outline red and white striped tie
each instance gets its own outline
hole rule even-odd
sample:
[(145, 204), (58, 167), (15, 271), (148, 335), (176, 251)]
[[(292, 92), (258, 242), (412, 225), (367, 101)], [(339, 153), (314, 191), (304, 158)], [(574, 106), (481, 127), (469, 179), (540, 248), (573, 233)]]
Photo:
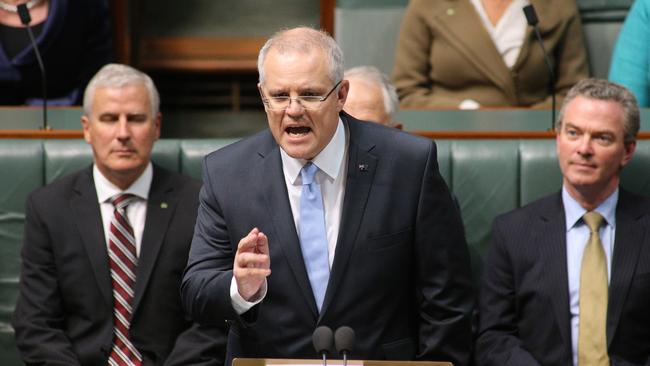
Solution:
[(129, 194), (122, 194), (111, 199), (115, 209), (110, 223), (109, 238), (109, 260), (112, 282), (114, 302), (114, 337), (113, 346), (108, 361), (109, 366), (140, 366), (142, 361), (141, 355), (131, 342), (129, 338), (129, 331), (132, 314), (132, 303), (134, 292), (135, 277), (137, 258), (133, 229), (126, 215), (126, 207), (135, 200), (136, 196)]

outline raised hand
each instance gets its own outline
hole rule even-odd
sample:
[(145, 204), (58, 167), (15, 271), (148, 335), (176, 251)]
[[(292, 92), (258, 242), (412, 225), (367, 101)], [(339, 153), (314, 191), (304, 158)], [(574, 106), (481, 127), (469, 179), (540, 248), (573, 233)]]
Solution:
[(271, 273), (270, 266), (270, 257), (267, 236), (256, 228), (253, 228), (249, 234), (240, 240), (234, 261), (233, 273), (236, 281), (238, 290), (243, 299), (250, 302), (260, 290), (265, 281), (265, 278)]

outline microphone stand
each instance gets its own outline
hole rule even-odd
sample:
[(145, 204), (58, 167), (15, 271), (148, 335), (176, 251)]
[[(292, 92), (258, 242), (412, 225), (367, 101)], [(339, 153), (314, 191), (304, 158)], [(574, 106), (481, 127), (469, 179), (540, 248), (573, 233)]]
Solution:
[(550, 79), (548, 85), (548, 90), (552, 97), (552, 111), (551, 130), (555, 129), (554, 128), (554, 124), (556, 119), (556, 104), (555, 81), (555, 77), (552, 64), (543, 44), (539, 28), (535, 25), (534, 29), (536, 37), (541, 48), (543, 53), (545, 62), (549, 70), (550, 75)]
[(522, 9), (526, 17), (528, 24), (533, 27), (536, 38), (540, 46), (550, 75), (550, 79), (548, 85), (548, 90), (552, 97), (552, 118), (550, 131), (553, 131), (556, 117), (556, 104), (555, 81), (555, 75), (553, 66), (544, 45), (538, 26), (538, 19), (533, 5), (527, 5)]
[(23, 4), (17, 5), (17, 11), (20, 18), (21, 22), (26, 28), (37, 59), (42, 78), (42, 92), (43, 96), (42, 100), (43, 120), (42, 130), (50, 130), (47, 120), (47, 81), (45, 68), (39, 51), (30, 25), (31, 19), (27, 6), (24, 2)]

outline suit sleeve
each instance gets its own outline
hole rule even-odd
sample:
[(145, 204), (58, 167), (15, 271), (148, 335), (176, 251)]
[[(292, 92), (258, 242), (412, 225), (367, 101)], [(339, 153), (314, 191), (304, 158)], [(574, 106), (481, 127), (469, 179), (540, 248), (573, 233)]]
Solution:
[(422, 360), (451, 361), (455, 366), (469, 365), (472, 341), (471, 330), (471, 316), (474, 306), (474, 296), (469, 255), (464, 235), (463, 225), (458, 211), (455, 207), (450, 193), (438, 170), (435, 145), (432, 141), (422, 183), (417, 217), (416, 236), (417, 289), (419, 308), (419, 346), (417, 359)]
[(224, 366), (226, 350), (226, 338), (227, 330), (224, 323), (223, 327), (211, 326), (205, 326), (194, 323), (192, 326), (179, 335), (171, 352), (164, 362), (164, 366)]
[(201, 324), (222, 325), (225, 321), (239, 318), (231, 303), (230, 292), (230, 286), (233, 275), (234, 250), (231, 243), (225, 219), (216, 197), (211, 169), (206, 157), (203, 163), (203, 177), (204, 183), (199, 196), (199, 205), (196, 224), (190, 252), (181, 287), (181, 295), (185, 311), (196, 321)]
[(492, 239), (487, 254), (485, 262), (482, 285), (479, 298), (479, 331), (476, 344), (476, 366), (500, 365), (540, 365), (528, 351), (524, 349), (518, 335), (517, 316), (515, 302), (515, 287), (512, 260), (506, 248), (506, 238), (502, 230), (502, 225), (508, 225), (497, 219), (493, 227)]
[(12, 321), (16, 334), (16, 344), (26, 365), (80, 365), (69, 340), (64, 332), (65, 320), (63, 305), (57, 282), (57, 271), (47, 226), (42, 220), (34, 204), (34, 197), (30, 196), (27, 202), (24, 235), (24, 242), (21, 254), (22, 262), (19, 296)]
[(433, 107), (435, 102), (431, 95), (431, 81), (429, 77), (432, 66), (429, 61), (430, 50), (434, 43), (433, 35), (420, 10), (427, 7), (418, 5), (418, 1), (412, 1), (407, 8), (401, 26), (395, 57), (395, 66), (393, 72), (393, 79), (402, 107)]

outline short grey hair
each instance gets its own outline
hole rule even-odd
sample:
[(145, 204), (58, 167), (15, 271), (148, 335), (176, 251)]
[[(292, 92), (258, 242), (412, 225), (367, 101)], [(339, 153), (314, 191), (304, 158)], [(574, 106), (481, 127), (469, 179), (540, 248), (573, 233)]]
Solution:
[(624, 143), (629, 143), (635, 141), (640, 128), (640, 116), (639, 107), (633, 93), (623, 86), (603, 79), (589, 78), (582, 80), (573, 86), (569, 91), (563, 102), (555, 127), (557, 132), (561, 131), (563, 121), (567, 106), (572, 101), (579, 96), (590, 99), (594, 99), (604, 101), (612, 101), (618, 103), (623, 109), (623, 115)]
[(344, 76), (345, 79), (355, 77), (369, 84), (379, 85), (382, 91), (385, 111), (387, 115), (392, 119), (395, 113), (397, 112), (399, 104), (398, 96), (395, 88), (389, 80), (387, 76), (374, 66), (364, 65), (366, 66), (358, 66), (345, 71)]
[(128, 86), (141, 84), (145, 86), (149, 95), (152, 117), (154, 117), (159, 114), (160, 98), (155, 85), (150, 77), (146, 74), (128, 65), (111, 63), (104, 66), (95, 74), (88, 84), (84, 93), (83, 106), (83, 112), (85, 116), (90, 116), (92, 109), (92, 102), (94, 94), (97, 88), (122, 88)]
[(257, 64), (260, 84), (264, 82), (265, 78), (263, 65), (267, 55), (271, 49), (276, 49), (279, 53), (292, 52), (296, 52), (307, 53), (315, 49), (320, 49), (328, 55), (329, 75), (329, 79), (333, 84), (337, 83), (343, 79), (344, 62), (342, 50), (333, 38), (324, 31), (306, 27), (299, 27), (291, 29), (284, 29), (274, 34), (264, 45), (259, 52)]

